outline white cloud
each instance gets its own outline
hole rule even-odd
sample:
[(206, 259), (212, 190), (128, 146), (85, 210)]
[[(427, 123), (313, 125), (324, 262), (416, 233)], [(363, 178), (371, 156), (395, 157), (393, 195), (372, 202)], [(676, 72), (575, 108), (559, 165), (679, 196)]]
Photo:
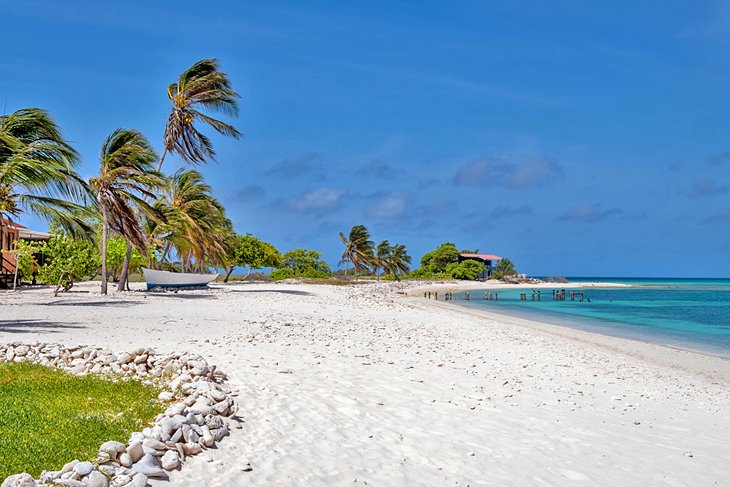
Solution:
[(335, 207), (341, 200), (345, 191), (328, 188), (321, 188), (312, 191), (306, 192), (297, 197), (293, 198), (288, 201), (288, 206), (292, 209), (298, 211), (308, 211), (329, 209)]

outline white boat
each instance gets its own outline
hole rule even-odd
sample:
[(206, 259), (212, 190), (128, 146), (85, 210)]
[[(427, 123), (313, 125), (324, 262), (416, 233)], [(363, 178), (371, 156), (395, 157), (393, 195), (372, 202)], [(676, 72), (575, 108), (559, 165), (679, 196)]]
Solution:
[(195, 288), (206, 287), (209, 283), (213, 281), (218, 277), (218, 273), (212, 274), (179, 273), (142, 268), (142, 270), (147, 286), (148, 290), (156, 288), (173, 288), (177, 289), (186, 288)]

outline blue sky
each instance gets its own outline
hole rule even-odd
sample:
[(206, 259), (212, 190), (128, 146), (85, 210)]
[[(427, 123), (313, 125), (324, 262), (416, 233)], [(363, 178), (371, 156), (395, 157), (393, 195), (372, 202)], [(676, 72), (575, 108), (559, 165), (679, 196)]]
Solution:
[[(334, 267), (342, 250), (337, 234), (359, 223), (368, 226), (375, 240), (405, 243), (415, 260), (444, 241), (512, 258), (520, 271), (535, 275), (730, 276), (730, 2), (631, 1), (479, 2), (213, 2), (203, 8), (199, 2), (28, 1), (1, 1), (4, 47), (0, 56), (0, 100), (8, 112), (32, 105), (50, 110), (83, 157), (82, 174), (94, 175), (101, 141), (119, 126), (141, 129), (159, 149), (168, 108), (165, 87), (196, 59), (218, 57), (242, 97), (238, 128), (246, 135), (240, 142), (214, 137), (219, 162), (202, 168), (240, 233), (251, 232), (285, 250), (300, 247), (318, 249)], [(175, 170), (177, 162), (168, 158), (165, 170)], [(27, 217), (22, 221), (37, 227), (43, 225)]]

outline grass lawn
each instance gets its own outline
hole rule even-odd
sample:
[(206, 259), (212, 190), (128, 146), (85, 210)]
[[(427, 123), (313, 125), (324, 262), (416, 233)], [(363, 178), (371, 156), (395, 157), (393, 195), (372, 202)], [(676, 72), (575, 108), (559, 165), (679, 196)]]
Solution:
[(154, 419), (165, 407), (156, 401), (160, 390), (137, 381), (113, 381), (95, 376), (75, 376), (60, 370), (27, 363), (1, 363), (0, 368), (0, 482), (9, 475), (25, 471), (36, 477), (44, 470), (57, 470), (72, 459), (90, 460), (95, 457), (101, 444), (107, 440), (127, 441), (131, 432), (140, 430)]

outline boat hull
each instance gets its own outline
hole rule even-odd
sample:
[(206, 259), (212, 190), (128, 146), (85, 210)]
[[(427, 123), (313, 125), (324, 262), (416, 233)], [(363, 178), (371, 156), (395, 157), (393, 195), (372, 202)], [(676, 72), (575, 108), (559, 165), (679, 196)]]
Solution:
[(143, 268), (142, 270), (147, 286), (148, 290), (159, 288), (164, 289), (191, 289), (207, 287), (209, 283), (215, 280), (219, 274), (207, 274), (177, 273)]

